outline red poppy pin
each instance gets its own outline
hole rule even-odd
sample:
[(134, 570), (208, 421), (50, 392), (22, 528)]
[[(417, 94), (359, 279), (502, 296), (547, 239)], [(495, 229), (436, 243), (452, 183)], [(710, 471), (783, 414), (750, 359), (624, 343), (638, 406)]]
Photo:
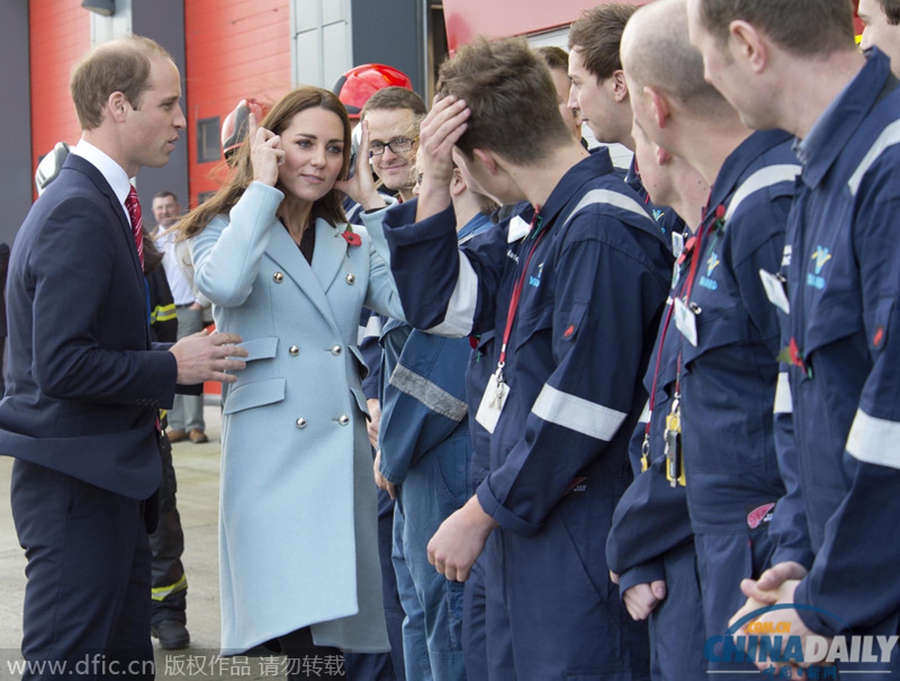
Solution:
[(361, 238), (359, 234), (354, 232), (351, 225), (348, 224), (345, 229), (341, 234), (349, 246), (360, 246), (362, 242)]
[(715, 229), (722, 229), (725, 224), (726, 208), (721, 204), (716, 207), (715, 214), (715, 219), (713, 227)]
[(789, 344), (789, 351), (791, 363), (796, 366), (802, 369), (805, 369), (802, 355), (799, 350), (796, 340), (792, 337)]

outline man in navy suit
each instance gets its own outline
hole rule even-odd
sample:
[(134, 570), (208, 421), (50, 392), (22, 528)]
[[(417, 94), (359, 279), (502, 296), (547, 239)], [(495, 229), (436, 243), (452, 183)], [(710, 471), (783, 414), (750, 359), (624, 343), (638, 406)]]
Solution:
[[(197, 333), (171, 346), (151, 345), (139, 243), (134, 236), (141, 217), (129, 205), (130, 181), (143, 166), (158, 167), (165, 165), (186, 122), (180, 106), (180, 74), (168, 54), (151, 39), (132, 37), (95, 47), (73, 70), (70, 86), (83, 133), (56, 179), (33, 206), (14, 243), (7, 290), (9, 318), (9, 372), (7, 393), (0, 405), (0, 453), (15, 457), (10, 498), (18, 536), (28, 558), (22, 651), (29, 664), (23, 679), (123, 676), (153, 678), (149, 601), (151, 563), (146, 531), (156, 523), (155, 496), (161, 474), (156, 416), (160, 407), (171, 407), (176, 384), (191, 385), (207, 380), (234, 381), (229, 371), (243, 369), (238, 335)], [(44, 662), (66, 665), (52, 670)]]

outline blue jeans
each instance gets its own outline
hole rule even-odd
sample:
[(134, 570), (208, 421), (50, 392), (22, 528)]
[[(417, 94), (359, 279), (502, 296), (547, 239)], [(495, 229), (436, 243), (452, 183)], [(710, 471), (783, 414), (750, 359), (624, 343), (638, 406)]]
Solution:
[(461, 428), (451, 437), (412, 466), (403, 484), (399, 486), (394, 516), (394, 535), (393, 560), (400, 597), (406, 616), (403, 626), (404, 653), (407, 681), (464, 681), (466, 677), (462, 648), (462, 620), (464, 584), (444, 579), (427, 560), (427, 544), (443, 520), (463, 505), (470, 495), (468, 430)]

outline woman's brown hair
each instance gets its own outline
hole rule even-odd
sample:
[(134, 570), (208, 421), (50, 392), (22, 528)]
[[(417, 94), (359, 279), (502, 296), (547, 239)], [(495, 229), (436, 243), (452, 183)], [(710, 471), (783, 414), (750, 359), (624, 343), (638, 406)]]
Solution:
[[(336, 95), (327, 90), (311, 86), (302, 86), (290, 92), (275, 104), (259, 125), (279, 136), (289, 126), (295, 115), (308, 109), (318, 107), (334, 113), (340, 117), (344, 129), (343, 162), (340, 178), (344, 180), (348, 176), (351, 145), (350, 124), (346, 110)], [(235, 156), (234, 167), (225, 183), (210, 199), (191, 211), (177, 223), (178, 238), (187, 239), (199, 234), (215, 216), (228, 212), (238, 201), (253, 179), (253, 170), (250, 157), (250, 143), (246, 138)], [(321, 217), (333, 225), (346, 221), (343, 205), (343, 194), (334, 188), (314, 203), (311, 219)]]

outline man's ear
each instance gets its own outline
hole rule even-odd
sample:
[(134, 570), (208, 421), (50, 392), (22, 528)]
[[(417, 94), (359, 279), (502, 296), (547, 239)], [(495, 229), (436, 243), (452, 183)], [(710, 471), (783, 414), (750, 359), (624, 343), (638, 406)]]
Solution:
[(662, 92), (650, 86), (644, 86), (644, 92), (649, 100), (653, 118), (657, 126), (661, 129), (665, 128), (670, 114), (670, 109), (667, 96)]
[(623, 70), (619, 69), (619, 70), (614, 71), (611, 77), (612, 81), (612, 88), (616, 103), (620, 103), (627, 100), (629, 92), (628, 87)]
[(751, 24), (745, 21), (735, 20), (730, 23), (729, 28), (730, 38), (728, 48), (731, 52), (731, 58), (740, 58), (746, 62), (754, 73), (761, 73), (768, 64), (768, 46), (762, 34)]
[(473, 158), (477, 159), (484, 167), (486, 171), (493, 175), (497, 174), (499, 169), (499, 165), (493, 152), (475, 148), (472, 153)]
[(451, 196), (458, 196), (465, 192), (467, 188), (466, 182), (459, 168), (453, 168), (453, 178), (450, 185)]
[(118, 122), (123, 121), (128, 109), (132, 107), (126, 96), (120, 91), (115, 91), (109, 95), (105, 105), (106, 110), (112, 119)]

